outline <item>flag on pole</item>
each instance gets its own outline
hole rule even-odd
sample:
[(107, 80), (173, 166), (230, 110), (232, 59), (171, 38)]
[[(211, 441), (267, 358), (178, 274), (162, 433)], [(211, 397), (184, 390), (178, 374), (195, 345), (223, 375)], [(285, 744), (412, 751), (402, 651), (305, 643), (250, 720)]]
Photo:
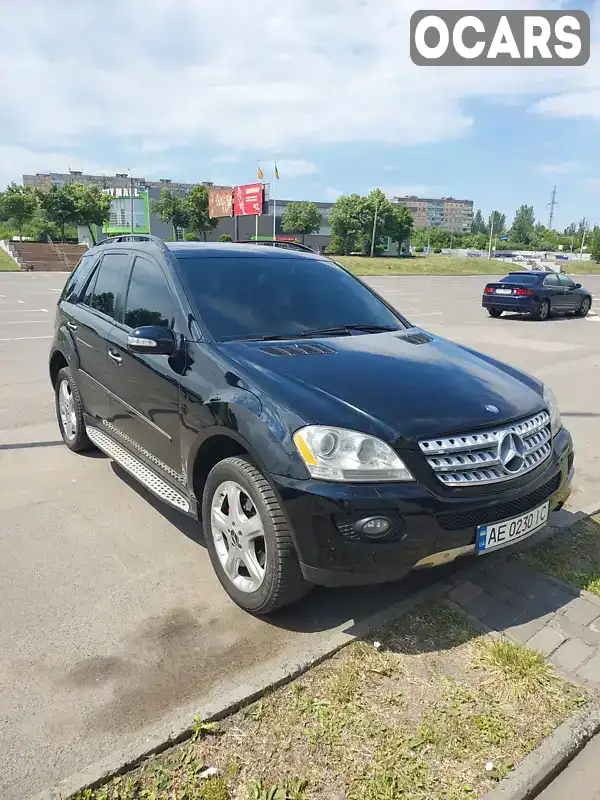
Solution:
[(274, 162), (274, 175), (275, 179), (279, 180), (279, 173), (276, 162), (275, 164)]
[(257, 176), (258, 180), (262, 181), (264, 177), (264, 175), (259, 163), (259, 165), (257, 167)]

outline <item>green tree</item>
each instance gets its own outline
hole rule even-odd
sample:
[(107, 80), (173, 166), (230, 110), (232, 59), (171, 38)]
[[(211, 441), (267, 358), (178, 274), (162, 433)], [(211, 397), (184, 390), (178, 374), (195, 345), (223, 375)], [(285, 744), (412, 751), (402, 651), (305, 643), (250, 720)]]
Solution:
[(150, 201), (150, 210), (159, 217), (163, 223), (171, 224), (173, 231), (173, 239), (177, 240), (177, 228), (185, 228), (189, 226), (189, 215), (185, 197), (179, 195), (168, 189), (161, 189), (160, 198)]
[(398, 254), (404, 241), (410, 240), (413, 229), (413, 217), (409, 209), (404, 206), (394, 206), (393, 211), (393, 218), (391, 228), (389, 235), (392, 241), (398, 244)]
[(510, 233), (512, 241), (517, 243), (530, 244), (533, 234), (535, 219), (533, 206), (522, 205), (517, 209)]
[(592, 259), (598, 263), (600, 263), (600, 227), (596, 225), (593, 230), (591, 235), (590, 244), (590, 252)]
[(493, 229), (494, 235), (499, 235), (503, 234), (506, 229), (506, 215), (496, 210), (494, 210), (489, 218), (487, 230), (488, 235), (489, 231)]
[(208, 208), (208, 187), (201, 184), (196, 184), (189, 192), (185, 198), (184, 205), (188, 223), (187, 227), (197, 234), (202, 234), (205, 242), (207, 232), (214, 229), (218, 224), (218, 219), (209, 217)]
[(577, 226), (575, 222), (571, 222), (565, 229), (564, 232), (565, 236), (573, 237), (576, 235), (577, 231)]
[[(359, 244), (364, 255), (370, 255), (371, 251), (381, 251), (382, 238), (394, 235), (396, 231), (396, 221), (395, 208), (387, 198), (383, 191), (379, 189), (373, 189), (367, 197), (360, 198), (358, 205), (359, 226), (358, 237)], [(372, 248), (373, 236), (374, 236), (374, 248)]]
[(55, 223), (50, 221), (42, 208), (38, 206), (32, 218), (24, 227), (26, 235), (31, 237), (34, 241), (47, 242), (49, 238), (56, 239), (61, 235)]
[(347, 255), (354, 250), (361, 227), (362, 198), (356, 194), (346, 196), (340, 196), (336, 201), (330, 211), (328, 219), (331, 227), (332, 237), (330, 248), (335, 244), (335, 248), (331, 252), (338, 252)]
[(111, 202), (110, 197), (102, 191), (100, 187), (77, 184), (73, 186), (73, 194), (75, 202), (75, 218), (76, 224), (87, 226), (92, 242), (95, 246), (96, 240), (94, 229), (97, 226), (101, 226), (109, 219)]
[(577, 231), (577, 235), (579, 239), (583, 239), (584, 232), (587, 232), (589, 228), (589, 220), (584, 216), (578, 223)]
[(61, 240), (64, 241), (65, 237), (65, 229), (67, 225), (73, 224), (77, 224), (77, 210), (75, 194), (75, 186), (72, 184), (67, 184), (61, 188), (54, 185), (48, 190), (39, 190), (37, 193), (40, 204), (45, 213), (48, 220), (56, 224), (60, 230)]
[(471, 226), (471, 233), (475, 234), (480, 233), (486, 233), (486, 227), (481, 210), (479, 208), (475, 214), (472, 221)]
[(3, 212), (10, 219), (14, 220), (21, 240), (22, 238), (22, 230), (25, 223), (31, 221), (38, 207), (38, 202), (36, 196), (31, 187), (25, 186), (19, 186), (12, 182), (7, 188), (2, 201)]
[(321, 213), (318, 208), (314, 203), (306, 201), (292, 202), (288, 204), (282, 216), (282, 227), (284, 232), (297, 233), (301, 234), (303, 244), (306, 235), (318, 232), (321, 226)]

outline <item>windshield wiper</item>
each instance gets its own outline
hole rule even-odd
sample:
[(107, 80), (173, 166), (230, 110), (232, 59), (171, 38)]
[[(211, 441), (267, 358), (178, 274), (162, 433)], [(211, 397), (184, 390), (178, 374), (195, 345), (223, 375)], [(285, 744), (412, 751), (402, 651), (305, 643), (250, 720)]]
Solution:
[(302, 331), (297, 335), (301, 337), (307, 337), (325, 335), (352, 335), (353, 331), (365, 332), (367, 333), (371, 332), (375, 333), (378, 332), (395, 331), (401, 329), (390, 325), (364, 324), (349, 324), (335, 327), (309, 330)]

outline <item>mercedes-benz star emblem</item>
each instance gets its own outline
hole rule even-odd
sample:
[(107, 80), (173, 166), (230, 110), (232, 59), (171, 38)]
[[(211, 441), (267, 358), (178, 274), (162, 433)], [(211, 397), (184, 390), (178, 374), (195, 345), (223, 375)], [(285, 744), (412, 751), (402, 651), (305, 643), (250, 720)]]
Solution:
[(487, 405), (486, 404), (485, 409), (491, 413), (499, 413), (499, 410), (497, 406), (493, 405)]
[(504, 468), (510, 473), (516, 474), (522, 469), (525, 463), (525, 445), (520, 435), (512, 431), (507, 431), (499, 442), (499, 458)]

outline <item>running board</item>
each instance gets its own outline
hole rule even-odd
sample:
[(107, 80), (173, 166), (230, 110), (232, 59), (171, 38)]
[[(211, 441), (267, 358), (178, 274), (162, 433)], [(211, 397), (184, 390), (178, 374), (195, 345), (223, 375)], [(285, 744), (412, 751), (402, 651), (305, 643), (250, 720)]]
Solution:
[(87, 426), (86, 430), (88, 438), (99, 449), (111, 458), (156, 496), (163, 501), (179, 510), (189, 513), (190, 509), (189, 500), (181, 493), (175, 489), (137, 458), (110, 437), (95, 427)]

